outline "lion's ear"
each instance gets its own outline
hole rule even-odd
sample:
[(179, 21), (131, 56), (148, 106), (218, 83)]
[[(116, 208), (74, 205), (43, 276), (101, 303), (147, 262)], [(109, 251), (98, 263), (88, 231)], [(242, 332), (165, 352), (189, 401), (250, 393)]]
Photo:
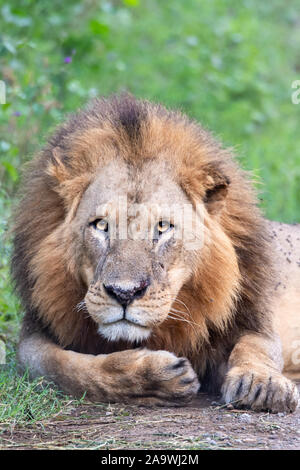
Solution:
[(66, 166), (63, 161), (63, 154), (62, 150), (58, 147), (54, 147), (51, 152), (51, 157), (47, 171), (48, 174), (53, 177), (59, 182), (57, 183), (61, 183), (68, 179), (69, 176), (67, 167)]
[(209, 167), (205, 184), (205, 191), (204, 202), (206, 206), (208, 211), (213, 214), (217, 213), (224, 207), (225, 201), (230, 183), (229, 179), (221, 170), (217, 169), (210, 168)]
[(60, 195), (63, 200), (65, 206), (68, 210), (72, 207), (77, 207), (78, 204), (83, 193), (88, 186), (91, 180), (91, 174), (83, 171), (79, 174), (74, 173), (71, 167), (65, 163), (63, 151), (58, 146), (52, 149), (51, 158), (46, 172), (56, 181), (56, 183), (53, 189)]

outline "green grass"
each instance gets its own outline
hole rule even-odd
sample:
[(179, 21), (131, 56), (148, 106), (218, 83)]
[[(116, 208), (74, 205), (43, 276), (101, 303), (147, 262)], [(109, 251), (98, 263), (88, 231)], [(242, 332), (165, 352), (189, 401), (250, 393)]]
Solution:
[(44, 379), (40, 378), (30, 381), (27, 373), (20, 375), (15, 372), (16, 368), (15, 358), (12, 354), (8, 359), (8, 364), (3, 369), (0, 375), (0, 437), (1, 435), (1, 430), (6, 429), (8, 425), (15, 424), (30, 425), (56, 415), (72, 402), (77, 404), (78, 402), (64, 395), (53, 387), (45, 383)]
[[(291, 83), (300, 77), (300, 17), (298, 0), (263, 2), (259, 0), (184, 0), (161, 1), (157, 0), (105, 0), (96, 2), (92, 0), (55, 0), (48, 2), (29, 0), (3, 0), (0, 5), (0, 79), (6, 83), (7, 103), (0, 106), (0, 335), (6, 337), (8, 352), (14, 350), (21, 311), (19, 303), (13, 294), (9, 277), (10, 240), (7, 234), (10, 224), (11, 205), (17, 190), (22, 166), (43, 144), (50, 131), (71, 111), (82, 105), (93, 96), (128, 90), (140, 97), (148, 98), (182, 110), (203, 123), (228, 145), (233, 146), (243, 167), (254, 172), (260, 181), (261, 205), (268, 217), (287, 222), (300, 221), (300, 162), (299, 123), (300, 107), (291, 103)], [(0, 406), (3, 400), (15, 405), (6, 409), (8, 414), (16, 407), (16, 415), (11, 419), (22, 419), (32, 385), (7, 371), (14, 368), (6, 366), (0, 374), (1, 393)], [(53, 397), (46, 392), (40, 397), (44, 410), (52, 410)], [(19, 396), (7, 391), (18, 387)], [(21, 407), (15, 406), (16, 399), (22, 401)], [(32, 396), (40, 396), (36, 390)]]

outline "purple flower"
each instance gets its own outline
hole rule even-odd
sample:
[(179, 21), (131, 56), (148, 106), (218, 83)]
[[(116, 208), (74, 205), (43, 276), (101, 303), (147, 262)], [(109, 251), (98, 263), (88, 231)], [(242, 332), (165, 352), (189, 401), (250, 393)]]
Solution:
[(20, 115), (21, 117), (21, 112), (19, 111), (15, 111), (14, 113), (13, 111), (13, 116), (19, 117)]
[(70, 56), (66, 56), (64, 59), (64, 63), (66, 63), (67, 64), (72, 62), (72, 57)]

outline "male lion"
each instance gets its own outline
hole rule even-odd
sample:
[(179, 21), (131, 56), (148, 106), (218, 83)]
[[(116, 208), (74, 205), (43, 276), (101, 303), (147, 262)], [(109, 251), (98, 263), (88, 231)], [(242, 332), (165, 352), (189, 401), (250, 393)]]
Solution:
[(58, 129), (45, 148), (32, 162), (27, 170), (23, 195), (15, 221), (12, 272), (26, 312), (23, 324), (18, 352), (20, 362), (33, 376), (42, 375), (54, 381), (66, 392), (79, 396), (85, 393), (91, 400), (156, 405), (179, 405), (187, 403), (198, 391), (200, 381), (203, 390), (220, 391), (224, 402), (257, 410), (295, 411), (298, 401), (298, 389), (281, 371), (295, 379), (300, 377), (299, 350), (300, 326), (299, 304), (300, 300), (299, 228), (265, 221), (257, 207), (255, 195), (247, 175), (239, 167), (232, 157), (209, 133), (180, 113), (126, 95), (109, 99), (95, 100), (88, 108), (74, 115)]

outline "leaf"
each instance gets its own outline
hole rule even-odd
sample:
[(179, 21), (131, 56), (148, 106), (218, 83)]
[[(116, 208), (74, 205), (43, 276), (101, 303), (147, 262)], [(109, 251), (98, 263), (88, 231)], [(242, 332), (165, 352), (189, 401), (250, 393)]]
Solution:
[(11, 53), (14, 55), (16, 54), (16, 49), (14, 45), (9, 41), (7, 40), (3, 40), (3, 44), (6, 49)]
[(109, 31), (109, 26), (97, 20), (91, 20), (89, 26), (90, 24), (90, 30), (91, 30), (93, 34), (100, 35), (106, 35)]
[(123, 0), (124, 5), (131, 7), (135, 7), (139, 6), (140, 2), (139, 0)]
[(16, 182), (18, 179), (18, 173), (14, 166), (9, 162), (5, 161), (1, 163), (6, 169), (9, 175), (13, 182)]

